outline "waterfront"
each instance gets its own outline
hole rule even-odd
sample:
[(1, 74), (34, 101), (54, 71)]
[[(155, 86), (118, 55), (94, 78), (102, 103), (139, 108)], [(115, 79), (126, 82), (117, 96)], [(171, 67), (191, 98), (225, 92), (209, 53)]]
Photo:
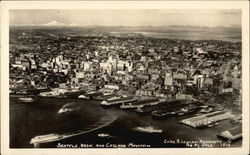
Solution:
[[(34, 146), (28, 143), (34, 136), (55, 133), (61, 134), (71, 132), (89, 130), (90, 128), (94, 128), (101, 124), (102, 120), (106, 118), (117, 119), (111, 124), (101, 129), (82, 135), (73, 137), (59, 141), (41, 145), (41, 147), (51, 148), (62, 147), (70, 147), (65, 144), (70, 144), (74, 146), (90, 147), (125, 147), (129, 146), (134, 147), (131, 143), (135, 144), (139, 147), (189, 147), (182, 141), (214, 141), (202, 146), (190, 146), (193, 147), (224, 147), (229, 145), (225, 143), (220, 143), (220, 139), (217, 138), (217, 134), (236, 125), (227, 120), (220, 122), (220, 125), (211, 128), (199, 129), (193, 128), (179, 123), (179, 120), (193, 116), (194, 114), (172, 117), (160, 120), (154, 119), (149, 115), (141, 115), (132, 111), (122, 110), (117, 107), (105, 108), (101, 106), (99, 101), (78, 99), (66, 99), (42, 98), (36, 97), (34, 103), (22, 103), (15, 97), (11, 97), (10, 102), (10, 148), (31, 148)], [(144, 126), (149, 124), (164, 131), (160, 134), (147, 134), (133, 131), (132, 129), (139, 126)], [(79, 103), (80, 108), (76, 111), (64, 115), (56, 114), (61, 107), (70, 102)], [(231, 143), (229, 147), (237, 147), (241, 146), (241, 140)], [(101, 133), (106, 133), (110, 135), (110, 137), (97, 137)], [(184, 143), (175, 143), (179, 140)], [(215, 141), (219, 141), (219, 143), (212, 143)]]

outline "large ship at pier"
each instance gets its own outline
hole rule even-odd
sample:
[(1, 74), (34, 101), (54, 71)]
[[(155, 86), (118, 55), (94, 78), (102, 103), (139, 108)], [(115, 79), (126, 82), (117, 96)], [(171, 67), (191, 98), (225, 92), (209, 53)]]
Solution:
[(129, 103), (137, 101), (137, 98), (136, 98), (132, 96), (124, 96), (126, 97), (121, 96), (119, 97), (114, 97), (101, 102), (100, 104), (104, 106), (106, 106), (119, 105), (125, 103)]
[(78, 96), (78, 98), (87, 99), (94, 99), (96, 97), (101, 96), (104, 94), (102, 92), (92, 91), (88, 92), (85, 93), (85, 94)]
[(136, 102), (132, 102), (124, 103), (121, 105), (120, 106), (121, 109), (132, 109), (142, 107), (146, 105), (154, 105), (158, 104), (160, 100), (155, 98), (151, 99), (149, 99), (141, 100)]

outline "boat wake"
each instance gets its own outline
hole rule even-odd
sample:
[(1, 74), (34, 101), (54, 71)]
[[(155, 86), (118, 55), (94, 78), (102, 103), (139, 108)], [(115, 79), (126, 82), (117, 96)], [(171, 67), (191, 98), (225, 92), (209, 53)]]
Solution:
[(87, 128), (84, 129), (86, 130), (80, 130), (72, 132), (70, 132), (62, 134), (52, 134), (36, 136), (35, 137), (31, 139), (30, 144), (43, 143), (53, 142), (69, 138), (76, 136), (81, 135), (92, 132), (96, 130), (100, 129), (109, 125), (114, 122), (117, 118), (118, 117), (111, 117), (113, 118), (108, 117), (104, 117), (97, 122)]

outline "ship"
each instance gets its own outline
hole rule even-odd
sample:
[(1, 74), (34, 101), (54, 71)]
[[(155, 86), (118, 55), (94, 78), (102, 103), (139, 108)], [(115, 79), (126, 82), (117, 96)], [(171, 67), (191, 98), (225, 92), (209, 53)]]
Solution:
[(104, 93), (95, 91), (92, 91), (88, 92), (82, 95), (78, 96), (78, 98), (87, 99), (94, 99), (95, 97), (103, 95), (103, 94)]
[(77, 98), (81, 95), (86, 93), (86, 91), (84, 90), (71, 90), (73, 91), (65, 92), (63, 95), (64, 97), (69, 98)]
[(104, 93), (103, 95), (95, 96), (92, 98), (99, 101), (103, 101), (113, 97), (117, 95), (114, 93)]
[(158, 129), (155, 129), (155, 128), (151, 126), (146, 126), (148, 127), (137, 127), (132, 130), (142, 132), (149, 133), (162, 133), (162, 130)]
[(35, 100), (31, 97), (21, 97), (18, 99), (22, 102), (28, 102), (26, 103), (30, 102), (33, 102)]
[(120, 106), (121, 109), (133, 109), (142, 107), (146, 105), (155, 105), (159, 103), (159, 100), (157, 99), (145, 99), (147, 100), (143, 100), (136, 102), (130, 103), (132, 102), (124, 103), (121, 105)]
[(49, 135), (45, 135), (35, 136), (35, 137), (31, 139), (30, 144), (39, 143), (43, 142), (41, 143), (43, 143), (55, 141), (60, 139), (61, 137), (62, 139), (62, 135), (56, 134), (47, 134)]
[(109, 134), (105, 133), (100, 133), (99, 132), (98, 137), (104, 138), (108, 138), (111, 137)]
[(183, 115), (185, 114), (180, 112), (180, 114), (178, 111), (174, 111), (162, 110), (156, 110), (151, 112), (151, 116), (154, 118), (166, 118), (172, 116), (174, 116), (178, 114), (179, 115)]
[(119, 105), (123, 103), (129, 103), (137, 101), (137, 99), (135, 97), (131, 96), (124, 96), (126, 97), (120, 96), (121, 97), (117, 96), (112, 98), (111, 98), (101, 102), (100, 104), (103, 106), (106, 106)]
[(65, 98), (64, 93), (68, 92), (68, 90), (66, 89), (62, 89), (56, 88), (49, 91), (43, 92), (42, 91), (39, 95), (40, 97), (44, 97), (57, 98)]
[(142, 114), (149, 113), (153, 113), (151, 112), (155, 111), (154, 113), (168, 112), (172, 112), (172, 114), (176, 114), (176, 111), (180, 109), (181, 108), (182, 108), (186, 105), (184, 101), (183, 103), (183, 100), (167, 100), (169, 101), (164, 101), (157, 103), (159, 104), (153, 105), (144, 105), (146, 106), (136, 108), (135, 112)]

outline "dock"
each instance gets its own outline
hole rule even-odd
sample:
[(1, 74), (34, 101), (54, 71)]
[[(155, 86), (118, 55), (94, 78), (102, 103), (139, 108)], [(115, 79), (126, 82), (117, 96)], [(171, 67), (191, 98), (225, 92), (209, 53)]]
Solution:
[(185, 119), (180, 121), (180, 123), (182, 123), (195, 128), (204, 127), (205, 127), (209, 125), (217, 122), (223, 120), (232, 118), (232, 115), (230, 113), (221, 111), (214, 111), (216, 112), (212, 112), (207, 114), (202, 115), (189, 118)]
[(242, 138), (242, 126), (237, 126), (239, 127), (235, 127), (224, 131), (217, 135), (219, 137), (222, 139), (227, 140), (232, 140), (230, 141), (236, 140)]

